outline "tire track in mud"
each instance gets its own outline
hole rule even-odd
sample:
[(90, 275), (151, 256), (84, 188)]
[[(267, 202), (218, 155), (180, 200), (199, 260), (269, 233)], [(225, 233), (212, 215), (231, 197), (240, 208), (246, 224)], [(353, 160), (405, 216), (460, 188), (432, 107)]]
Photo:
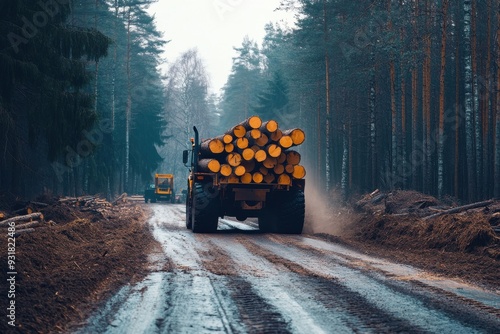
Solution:
[(357, 329), (362, 331), (373, 330), (378, 333), (410, 332), (415, 333), (425, 333), (425, 331), (417, 329), (406, 320), (397, 318), (373, 305), (360, 295), (346, 288), (339, 283), (337, 278), (310, 270), (294, 262), (288, 260), (262, 248), (250, 241), (244, 241), (245, 246), (254, 254), (265, 258), (272, 264), (282, 267), (300, 276), (293, 280), (297, 288), (307, 292), (316, 302), (321, 303), (324, 308), (332, 312), (332, 314), (346, 311), (350, 316), (346, 316), (342, 319), (351, 329)]
[[(500, 309), (476, 300), (462, 296), (458, 294), (426, 283), (416, 279), (419, 275), (417, 270), (405, 268), (405, 271), (411, 271), (413, 274), (413, 278), (407, 279), (412, 276), (402, 276), (394, 274), (377, 266), (378, 260), (371, 257), (360, 254), (362, 261), (357, 257), (342, 253), (315, 248), (309, 244), (313, 239), (307, 240), (308, 244), (301, 243), (304, 241), (291, 239), (288, 243), (306, 252), (315, 254), (319, 257), (330, 257), (334, 260), (340, 260), (343, 266), (356, 270), (361, 270), (368, 276), (382, 284), (388, 285), (395, 290), (405, 293), (411, 288), (414, 295), (425, 303), (450, 315), (456, 319), (460, 319), (466, 325), (471, 325), (488, 330), (500, 326)], [(281, 243), (281, 236), (272, 235), (268, 238)], [(497, 306), (500, 301), (496, 301)], [(487, 299), (486, 303), (491, 302)], [(458, 288), (459, 293), (462, 290)], [(375, 265), (372, 261), (376, 261)], [(442, 302), (446, 299), (446, 303)]]
[(274, 236), (269, 236), (267, 240), (251, 240), (259, 247), (265, 248), (265, 252), (271, 255), (274, 261), (278, 257), (284, 258), (280, 262), (288, 262), (302, 266), (316, 275), (324, 277), (332, 276), (338, 279), (341, 286), (348, 291), (348, 295), (355, 299), (357, 295), (361, 296), (365, 304), (373, 306), (377, 313), (388, 313), (394, 318), (409, 323), (413, 333), (418, 330), (436, 332), (470, 333), (481, 332), (485, 329), (493, 328), (487, 324), (484, 328), (477, 321), (466, 322), (461, 318), (460, 314), (447, 312), (435, 304), (429, 304), (417, 294), (412, 292), (413, 286), (408, 283), (405, 287), (396, 289), (390, 281), (381, 277), (375, 278), (376, 274), (368, 273), (364, 270), (350, 268), (343, 263), (339, 262), (338, 258), (325, 256), (325, 254), (320, 258), (308, 251), (301, 250), (289, 245), (277, 244)]
[[(217, 243), (226, 245), (231, 244), (230, 250), (244, 252), (244, 247), (238, 247), (238, 243), (231, 243), (232, 236), (226, 236), (191, 234), (184, 229), (179, 229), (178, 225), (169, 224), (165, 226), (156, 225), (154, 229), (162, 229), (157, 234), (168, 233), (168, 237), (164, 238), (162, 243), (167, 256), (173, 264), (173, 272), (177, 272), (177, 276), (186, 276), (182, 283), (171, 284), (171, 295), (164, 311), (165, 315), (161, 321), (161, 331), (173, 332), (175, 328), (180, 328), (179, 324), (167, 319), (179, 319), (180, 315), (177, 310), (190, 307), (180, 307), (179, 304), (185, 304), (185, 300), (191, 300), (190, 304), (196, 304), (195, 299), (211, 300), (203, 307), (209, 309), (215, 307), (225, 329), (213, 325), (208, 328), (203, 328), (202, 331), (242, 332), (242, 328), (238, 328), (236, 324), (241, 323), (251, 332), (260, 333), (290, 333), (287, 322), (283, 319), (278, 311), (255, 291), (252, 288), (252, 283), (239, 276), (243, 273), (255, 273), (260, 276), (261, 272), (251, 265), (246, 265), (235, 262), (227, 248), (218, 247)], [(206, 286), (212, 286), (204, 289), (213, 291), (210, 296), (193, 288), (194, 281), (204, 280)], [(175, 295), (187, 290), (195, 290), (193, 296), (188, 296), (182, 293), (181, 297)], [(196, 313), (192, 321), (200, 321), (200, 313)], [(212, 316), (216, 311), (209, 312)]]
[(252, 333), (292, 333), (289, 323), (284, 319), (279, 311), (275, 307), (260, 296), (254, 289), (252, 284), (243, 278), (235, 277), (227, 281), (227, 287), (230, 291), (230, 294), (238, 309), (241, 320)]

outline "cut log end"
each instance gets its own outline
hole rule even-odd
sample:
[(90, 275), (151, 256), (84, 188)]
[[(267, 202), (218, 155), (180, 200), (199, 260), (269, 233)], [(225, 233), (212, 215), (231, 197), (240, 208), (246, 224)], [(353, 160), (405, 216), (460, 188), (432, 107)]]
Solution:
[(227, 164), (222, 164), (220, 170), (220, 174), (225, 177), (229, 177), (232, 174), (233, 170), (231, 166)]
[(234, 170), (234, 174), (239, 177), (243, 176), (246, 172), (246, 171), (245, 167), (244, 167), (240, 165), (240, 166), (235, 167)]
[(274, 168), (273, 170), (275, 174), (280, 175), (284, 173), (285, 169), (284, 165), (280, 164), (277, 164)]
[(219, 173), (221, 167), (220, 162), (214, 159), (203, 159), (198, 162), (198, 167), (200, 171), (206, 172)]
[(237, 138), (241, 138), (245, 136), (246, 132), (246, 130), (244, 126), (242, 125), (237, 125), (232, 129), (231, 133)]
[(264, 147), (269, 141), (269, 137), (265, 134), (263, 133), (260, 138), (259, 138), (255, 140), (255, 144), (261, 147)]
[(283, 185), (289, 185), (291, 184), (291, 180), (290, 176), (286, 174), (283, 174), (279, 176), (278, 180), (278, 184)]
[(303, 130), (301, 129), (295, 128), (297, 129), (284, 130), (283, 133), (284, 136), (290, 136), (294, 145), (301, 145), (305, 140), (305, 134)]
[(267, 158), (267, 154), (264, 150), (260, 150), (256, 152), (254, 157), (257, 162), (263, 162)]
[(228, 144), (232, 143), (233, 139), (233, 136), (229, 134), (225, 134), (224, 136), (223, 134), (223, 140), (224, 144)]
[(261, 127), (261, 131), (271, 133), (273, 133), (278, 130), (278, 123), (274, 120), (270, 120), (268, 121), (263, 123)]
[(261, 127), (262, 123), (262, 121), (260, 117), (258, 116), (251, 116), (247, 121), (249, 127), (253, 129), (258, 129)]
[(254, 159), (255, 153), (252, 149), (248, 148), (245, 148), (241, 154), (243, 159), (247, 161)]
[(240, 177), (240, 179), (241, 183), (246, 184), (250, 184), (252, 181), (252, 174), (248, 173), (243, 173), (245, 174)]
[(264, 182), (268, 184), (273, 183), (275, 181), (276, 177), (274, 174), (270, 173), (264, 176)]
[(265, 167), (269, 169), (273, 169), (277, 164), (277, 159), (272, 157), (267, 157), (263, 162), (264, 167)]
[(225, 146), (225, 151), (226, 153), (230, 153), (234, 151), (234, 145), (231, 143), (227, 144)]
[(260, 130), (256, 129), (252, 129), (249, 134), (250, 137), (255, 140), (259, 139), (262, 135), (262, 132)]
[(234, 153), (229, 153), (226, 158), (226, 161), (230, 166), (235, 167), (240, 165), (241, 163), (242, 158), (240, 154), (238, 153), (232, 152)]
[(243, 137), (242, 138), (238, 138), (235, 143), (235, 146), (238, 148), (244, 150), (242, 149), (248, 148), (249, 144), (249, 140), (247, 138)]
[(293, 168), (293, 172), (292, 174), (293, 178), (298, 179), (302, 179), (305, 177), (306, 173), (306, 171), (304, 167), (300, 165), (295, 165)]
[(201, 149), (202, 154), (219, 154), (223, 152), (224, 152), (225, 146), (222, 140), (214, 138), (215, 139), (211, 139), (203, 141), (200, 146), (200, 151)]
[(289, 136), (287, 136), (283, 135), (279, 141), (280, 146), (286, 149), (291, 147), (293, 144), (292, 138)]
[(301, 161), (301, 157), (300, 153), (296, 152), (297, 151), (289, 150), (291, 151), (287, 151), (286, 162), (289, 164), (294, 165), (298, 165), (300, 162)]
[(275, 144), (271, 144), (267, 146), (267, 152), (271, 157), (276, 158), (280, 157), (282, 151), (281, 147)]
[(252, 174), (252, 179), (254, 183), (258, 183), (259, 184), (263, 182), (264, 178), (264, 177), (261, 173), (257, 172), (256, 172)]

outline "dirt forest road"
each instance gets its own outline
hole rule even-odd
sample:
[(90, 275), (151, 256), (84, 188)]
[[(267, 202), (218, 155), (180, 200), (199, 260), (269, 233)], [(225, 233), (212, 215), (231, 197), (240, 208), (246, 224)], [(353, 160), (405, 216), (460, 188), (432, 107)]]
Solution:
[(500, 294), (462, 283), (432, 276), (409, 266), (393, 263), (356, 252), (341, 245), (308, 236), (261, 234), (253, 224), (221, 220), (217, 234), (195, 234), (185, 229), (185, 209), (183, 205), (153, 204), (148, 207), (154, 212), (149, 222), (154, 235), (163, 247), (150, 256), (152, 271), (146, 279), (136, 285), (124, 287), (91, 317), (79, 333), (400, 333), (500, 333)]

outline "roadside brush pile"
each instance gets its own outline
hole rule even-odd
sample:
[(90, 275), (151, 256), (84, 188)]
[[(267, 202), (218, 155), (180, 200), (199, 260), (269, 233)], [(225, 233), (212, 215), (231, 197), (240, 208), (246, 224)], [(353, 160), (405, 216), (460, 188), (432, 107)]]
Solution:
[(300, 164), (301, 158), (300, 153), (290, 148), (303, 144), (305, 137), (304, 131), (298, 128), (285, 130), (279, 129), (278, 123), (273, 120), (263, 122), (259, 116), (252, 116), (243, 122), (236, 125), (221, 136), (202, 140), (200, 147), (200, 159), (198, 165), (198, 172), (218, 173), (221, 183), (241, 183), (245, 184), (256, 183), (290, 185), (293, 179), (304, 179), (307, 170)]
[(384, 193), (377, 190), (365, 196), (355, 203), (355, 209), (365, 214), (359, 225), (358, 236), (365, 240), (374, 241), (388, 246), (418, 249), (432, 249), (449, 252), (460, 252), (482, 254), (500, 260), (500, 201), (490, 200), (459, 206), (454, 203), (446, 203), (431, 196), (412, 191), (395, 191), (388, 193)]
[[(99, 304), (100, 300), (123, 285), (143, 277), (149, 268), (148, 255), (154, 247), (160, 247), (154, 239), (146, 223), (146, 213), (137, 203), (130, 203), (124, 194), (111, 203), (98, 196), (64, 197), (60, 198), (40, 197), (35, 201), (21, 201), (17, 199), (5, 199), (0, 193), (0, 231), (6, 236), (0, 239), (0, 248), (5, 250), (4, 264), (7, 269), (7, 248), (15, 251), (16, 288), (15, 299), (16, 309), (21, 310), (16, 315), (16, 333), (61, 333), (70, 332), (66, 326), (70, 325), (69, 321), (85, 321), (87, 312)], [(0, 333), (13, 333), (12, 328), (5, 320), (0, 325)], [(0, 295), (7, 296), (8, 284), (0, 284)], [(0, 300), (1, 309), (7, 309), (9, 300), (4, 298)], [(0, 281), (7, 282), (7, 270), (1, 270)]]

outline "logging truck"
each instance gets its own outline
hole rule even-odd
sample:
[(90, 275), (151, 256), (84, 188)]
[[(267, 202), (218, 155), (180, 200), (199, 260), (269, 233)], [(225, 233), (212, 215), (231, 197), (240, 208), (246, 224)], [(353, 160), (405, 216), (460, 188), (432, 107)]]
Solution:
[(229, 216), (241, 221), (251, 218), (258, 218), (259, 229), (264, 232), (296, 234), (302, 233), (305, 212), (304, 181), (305, 170), (300, 164), (300, 153), (288, 149), (303, 142), (305, 136), (302, 130), (298, 129), (283, 131), (279, 130), (276, 121), (263, 122), (259, 117), (253, 116), (234, 127), (222, 136), (199, 141), (199, 134), (197, 128), (193, 127), (195, 137), (191, 139), (192, 149), (183, 152), (183, 164), (190, 169), (187, 183), (186, 206), (186, 227), (196, 233), (211, 233), (217, 230), (219, 217)]
[(145, 189), (144, 196), (145, 203), (148, 203), (148, 199), (152, 203), (159, 201), (169, 201), (173, 203), (175, 202), (174, 182), (174, 178), (173, 174), (155, 174), (155, 183), (150, 185)]

